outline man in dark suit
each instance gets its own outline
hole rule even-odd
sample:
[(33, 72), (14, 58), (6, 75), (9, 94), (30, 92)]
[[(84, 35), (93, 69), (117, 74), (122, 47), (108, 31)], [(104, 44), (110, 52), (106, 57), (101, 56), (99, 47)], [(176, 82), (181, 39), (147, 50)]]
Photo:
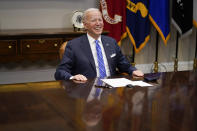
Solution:
[[(120, 48), (117, 44), (117, 43), (113, 38), (106, 36), (101, 35), (104, 26), (101, 12), (98, 9), (94, 8), (89, 8), (91, 9), (87, 9), (84, 13), (83, 20), (84, 28), (86, 29), (87, 33), (87, 34), (69, 41), (68, 42), (62, 59), (60, 64), (57, 68), (55, 74), (55, 79), (58, 80), (68, 80), (70, 79), (80, 81), (86, 81), (88, 77), (89, 78), (101, 77), (106, 76), (112, 76), (116, 74), (118, 68), (119, 72), (125, 72), (131, 75), (142, 77), (144, 74), (139, 70), (138, 70), (134, 67), (132, 67), (126, 59), (121, 52)], [(101, 65), (100, 60), (98, 60), (99, 54), (98, 56), (97, 45), (98, 43), (102, 59), (102, 63)], [(103, 74), (104, 71), (104, 75), (101, 75)]]

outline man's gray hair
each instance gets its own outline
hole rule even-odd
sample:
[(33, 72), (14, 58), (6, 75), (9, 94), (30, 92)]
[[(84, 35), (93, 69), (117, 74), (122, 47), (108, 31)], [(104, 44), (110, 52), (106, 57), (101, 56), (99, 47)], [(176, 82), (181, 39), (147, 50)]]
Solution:
[(84, 11), (82, 18), (82, 22), (85, 22), (86, 20), (86, 19), (88, 12), (95, 11), (99, 11), (99, 12), (101, 11), (97, 8), (88, 8), (88, 9)]

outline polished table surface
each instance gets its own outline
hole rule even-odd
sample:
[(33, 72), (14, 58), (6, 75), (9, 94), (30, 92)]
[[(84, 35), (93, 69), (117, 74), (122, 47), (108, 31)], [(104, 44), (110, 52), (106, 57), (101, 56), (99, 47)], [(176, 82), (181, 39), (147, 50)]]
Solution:
[(149, 87), (140, 87), (136, 86), (132, 88), (99, 88), (101, 90), (97, 98), (93, 97), (94, 91), (98, 88), (94, 88), (94, 84), (97, 79), (91, 79), (84, 83), (75, 83), (72, 81), (56, 81), (46, 82), (28, 83), (5, 85), (0, 85), (0, 131), (78, 131), (92, 131), (90, 130), (98, 131), (102, 130), (107, 131), (184, 131), (197, 131), (197, 72), (191, 71), (183, 71), (181, 72), (162, 73), (160, 78), (156, 82), (150, 83), (155, 86)]

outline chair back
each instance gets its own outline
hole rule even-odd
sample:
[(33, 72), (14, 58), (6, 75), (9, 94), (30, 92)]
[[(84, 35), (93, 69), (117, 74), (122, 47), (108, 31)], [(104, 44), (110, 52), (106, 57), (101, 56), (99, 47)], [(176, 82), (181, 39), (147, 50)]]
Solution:
[(64, 54), (67, 43), (67, 41), (65, 42), (60, 46), (59, 53), (60, 60), (61, 60)]

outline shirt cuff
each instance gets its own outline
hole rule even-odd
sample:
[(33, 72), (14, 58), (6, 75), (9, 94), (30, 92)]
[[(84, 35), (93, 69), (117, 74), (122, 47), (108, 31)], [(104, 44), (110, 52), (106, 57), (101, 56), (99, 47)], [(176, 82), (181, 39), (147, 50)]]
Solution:
[(73, 76), (72, 76), (68, 79), (71, 80), (73, 79)]

